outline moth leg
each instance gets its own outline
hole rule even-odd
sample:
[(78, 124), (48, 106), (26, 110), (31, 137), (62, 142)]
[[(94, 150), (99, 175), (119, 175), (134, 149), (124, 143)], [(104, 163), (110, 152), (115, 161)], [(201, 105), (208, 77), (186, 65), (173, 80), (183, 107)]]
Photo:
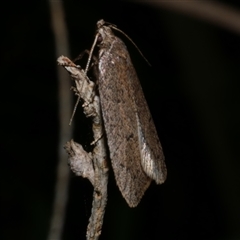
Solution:
[[(87, 49), (83, 50), (85, 51), (81, 51), (83, 52), (79, 54), (73, 61), (75, 63), (77, 61), (82, 59), (85, 54), (88, 54), (89, 56), (90, 51)], [(98, 59), (97, 57), (93, 55), (92, 58), (93, 60), (87, 72), (90, 72), (88, 71), (92, 69), (91, 68), (98, 64)]]
[(86, 49), (80, 53), (73, 61), (74, 62), (75, 62), (82, 59), (85, 54), (87, 53), (89, 56), (89, 50)]
[(92, 57), (93, 61), (90, 67), (90, 69), (93, 67), (98, 65), (98, 59), (94, 54)]
[(101, 135), (97, 137), (94, 141), (92, 141), (90, 145), (95, 145), (97, 141), (98, 142), (103, 136), (103, 133), (101, 133)]

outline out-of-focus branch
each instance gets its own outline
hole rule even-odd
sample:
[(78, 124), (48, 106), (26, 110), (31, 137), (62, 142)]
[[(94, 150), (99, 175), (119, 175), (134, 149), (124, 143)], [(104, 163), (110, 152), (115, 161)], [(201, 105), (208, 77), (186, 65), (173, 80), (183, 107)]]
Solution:
[(190, 0), (186, 1), (180, 0), (159, 1), (137, 0), (131, 0), (138, 2), (146, 4), (153, 7), (162, 8), (182, 13), (193, 17), (199, 19), (212, 23), (218, 26), (237, 33), (240, 34), (240, 10), (235, 9), (225, 4), (220, 3), (215, 1), (210, 1)]
[[(70, 172), (66, 165), (66, 154), (63, 148), (64, 144), (70, 139), (72, 138), (72, 128), (70, 129), (68, 125), (69, 120), (71, 116), (72, 106), (72, 100), (71, 93), (69, 90), (71, 85), (67, 73), (63, 69), (59, 68), (57, 69), (58, 81), (58, 87), (59, 121), (59, 134), (58, 157), (58, 162), (56, 174), (55, 193), (53, 207), (53, 211), (51, 219), (49, 232), (48, 236), (48, 240), (60, 240), (64, 222), (65, 216), (65, 210), (67, 202), (68, 194), (68, 189)], [(67, 32), (66, 25), (64, 21), (64, 12), (63, 8), (62, 1), (55, 1), (49, 0), (49, 4), (50, 8), (52, 29), (55, 37), (56, 57), (63, 53), (69, 55), (68, 33)]]

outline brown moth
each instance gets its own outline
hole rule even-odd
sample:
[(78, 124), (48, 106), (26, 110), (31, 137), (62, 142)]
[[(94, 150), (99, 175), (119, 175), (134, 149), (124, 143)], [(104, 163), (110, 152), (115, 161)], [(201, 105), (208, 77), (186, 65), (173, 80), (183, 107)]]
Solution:
[(109, 149), (112, 166), (117, 184), (123, 196), (130, 207), (134, 207), (138, 205), (144, 193), (153, 179), (157, 184), (161, 184), (165, 181), (167, 174), (163, 151), (146, 101), (138, 78), (127, 49), (122, 40), (114, 35), (112, 29), (118, 30), (114, 25), (108, 24), (103, 20), (97, 21), (97, 34), (92, 48), (90, 53), (88, 65), (91, 60), (91, 56), (96, 43), (99, 49), (98, 56), (98, 74), (97, 79), (104, 125)]

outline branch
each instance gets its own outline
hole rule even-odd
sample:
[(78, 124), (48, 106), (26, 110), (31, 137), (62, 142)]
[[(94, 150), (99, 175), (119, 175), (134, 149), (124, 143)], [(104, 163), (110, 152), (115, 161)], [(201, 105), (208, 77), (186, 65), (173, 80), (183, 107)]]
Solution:
[(85, 71), (71, 61), (66, 57), (62, 56), (58, 58), (58, 63), (64, 67), (75, 81), (76, 85), (74, 92), (79, 96), (83, 103), (82, 107), (85, 115), (92, 118), (92, 128), (95, 142), (91, 143), (95, 145), (92, 153), (88, 153), (83, 149), (81, 145), (76, 143), (72, 140), (65, 145), (65, 148), (69, 155), (69, 163), (72, 170), (78, 175), (88, 178), (93, 185), (94, 189), (93, 197), (92, 210), (87, 229), (87, 240), (97, 240), (101, 233), (107, 198), (107, 193), (108, 171), (105, 139), (103, 137), (103, 125), (101, 113), (99, 97), (95, 94), (95, 84), (87, 78)]

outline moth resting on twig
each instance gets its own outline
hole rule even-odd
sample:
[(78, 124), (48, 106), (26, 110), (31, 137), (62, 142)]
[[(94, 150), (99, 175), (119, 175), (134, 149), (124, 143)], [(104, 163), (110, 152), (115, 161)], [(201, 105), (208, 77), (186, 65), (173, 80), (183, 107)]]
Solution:
[(135, 70), (132, 63), (127, 49), (122, 40), (114, 35), (112, 29), (119, 30), (113, 25), (108, 24), (103, 20), (97, 21), (97, 31), (94, 43), (90, 52), (87, 68), (91, 60), (96, 43), (99, 50), (98, 55), (98, 74), (97, 79), (103, 119), (112, 166), (117, 184), (123, 196), (130, 207), (134, 207), (138, 204), (153, 179), (158, 184), (162, 183), (166, 180), (167, 172), (163, 152), (148, 106)]
[[(106, 152), (105, 135), (108, 144), (112, 166), (117, 184), (123, 196), (130, 207), (136, 207), (153, 179), (158, 185), (165, 181), (167, 173), (162, 148), (158, 138), (156, 130), (139, 82), (138, 78), (125, 45), (119, 38), (114, 35), (112, 29), (120, 31), (116, 26), (106, 23), (102, 20), (97, 22), (97, 31), (95, 39), (89, 55), (87, 65), (85, 70), (83, 70), (66, 57), (62, 56), (58, 58), (58, 63), (64, 67), (70, 74), (75, 81), (76, 85), (74, 91), (79, 97), (74, 109), (72, 118), (80, 98), (83, 102), (83, 106), (84, 114), (92, 119), (92, 127), (94, 139), (94, 150), (90, 153), (86, 152), (81, 145), (76, 143), (72, 140), (66, 144), (65, 148), (69, 155), (68, 160), (71, 168), (75, 174), (88, 178), (94, 187), (92, 208), (91, 215), (87, 229), (87, 240), (96, 240), (100, 237), (107, 198), (108, 166)], [(98, 85), (99, 97), (95, 90), (95, 83), (89, 80), (87, 75), (89, 66), (92, 60), (95, 46), (97, 42), (99, 50), (96, 64), (98, 69), (94, 73), (96, 82)], [(104, 135), (103, 122), (106, 130)]]

